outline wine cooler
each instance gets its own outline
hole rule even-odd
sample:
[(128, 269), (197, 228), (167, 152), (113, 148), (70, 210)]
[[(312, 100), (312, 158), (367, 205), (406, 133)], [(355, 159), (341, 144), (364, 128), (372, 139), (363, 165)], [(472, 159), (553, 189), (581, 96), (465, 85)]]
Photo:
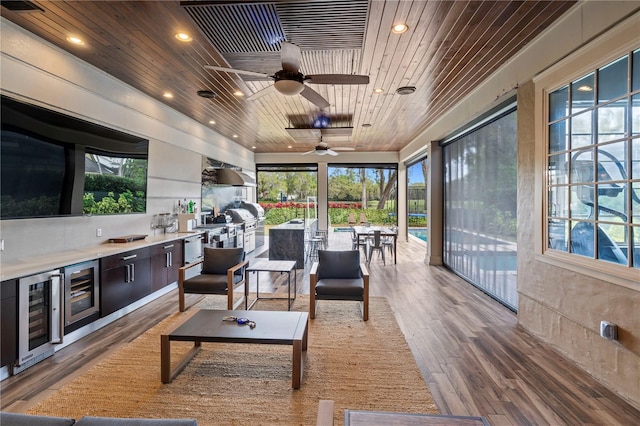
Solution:
[(14, 373), (21, 371), (36, 362), (49, 356), (54, 353), (54, 344), (62, 343), (63, 332), (62, 317), (63, 304), (62, 297), (62, 275), (59, 269), (23, 278), (19, 280), (18, 301), (19, 305), (18, 344), (18, 359), (14, 367)]
[(99, 268), (99, 262), (95, 260), (70, 266), (64, 267), (64, 278), (65, 280), (64, 293), (65, 304), (64, 309), (65, 313), (64, 330), (66, 334), (78, 328), (86, 323), (97, 318), (99, 314), (99, 282), (98, 278)]

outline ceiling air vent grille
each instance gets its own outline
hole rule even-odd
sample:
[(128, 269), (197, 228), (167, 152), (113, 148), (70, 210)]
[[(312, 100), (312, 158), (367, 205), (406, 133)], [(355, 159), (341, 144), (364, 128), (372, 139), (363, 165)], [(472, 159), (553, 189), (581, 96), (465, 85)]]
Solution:
[[(272, 3), (222, 1), (212, 2), (182, 1), (181, 5), (207, 38), (210, 43), (224, 58), (230, 67), (267, 74), (271, 74), (281, 68), (280, 54), (281, 42), (286, 41), (296, 44), (302, 49), (302, 69), (305, 74), (337, 73), (352, 74), (358, 71), (366, 26), (369, 4), (368, 0), (314, 0), (308, 1), (276, 2)], [(255, 80), (256, 77), (241, 75), (243, 80)]]
[(7, 9), (16, 12), (44, 12), (44, 10), (32, 2), (30, 1), (5, 1), (3, 0), (0, 4)]

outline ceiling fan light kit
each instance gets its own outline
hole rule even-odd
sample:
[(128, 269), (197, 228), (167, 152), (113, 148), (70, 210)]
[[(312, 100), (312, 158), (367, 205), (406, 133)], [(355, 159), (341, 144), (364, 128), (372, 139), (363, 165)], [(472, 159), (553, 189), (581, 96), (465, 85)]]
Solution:
[(292, 96), (300, 94), (304, 89), (305, 87), (303, 83), (295, 80), (277, 80), (275, 83), (275, 87), (278, 92), (284, 95), (288, 96)]

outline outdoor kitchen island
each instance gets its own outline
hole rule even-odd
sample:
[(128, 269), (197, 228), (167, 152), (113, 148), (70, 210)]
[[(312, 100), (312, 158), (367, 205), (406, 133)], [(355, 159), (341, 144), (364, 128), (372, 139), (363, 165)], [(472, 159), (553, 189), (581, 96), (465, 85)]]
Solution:
[(305, 261), (305, 229), (307, 228), (313, 233), (317, 228), (317, 220), (313, 219), (306, 222), (309, 225), (305, 226), (305, 220), (301, 219), (296, 219), (270, 228), (269, 233), (269, 260), (291, 260), (296, 261), (296, 269), (304, 269)]

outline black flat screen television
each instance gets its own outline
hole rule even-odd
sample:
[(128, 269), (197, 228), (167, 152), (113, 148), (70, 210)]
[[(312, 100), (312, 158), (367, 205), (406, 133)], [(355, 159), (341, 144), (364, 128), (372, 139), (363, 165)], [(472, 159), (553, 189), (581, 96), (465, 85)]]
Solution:
[(148, 140), (31, 104), (25, 103), (3, 95), (1, 99), (0, 178), (0, 219), (11, 219), (79, 215), (90, 215), (144, 213), (146, 209), (148, 154)]

